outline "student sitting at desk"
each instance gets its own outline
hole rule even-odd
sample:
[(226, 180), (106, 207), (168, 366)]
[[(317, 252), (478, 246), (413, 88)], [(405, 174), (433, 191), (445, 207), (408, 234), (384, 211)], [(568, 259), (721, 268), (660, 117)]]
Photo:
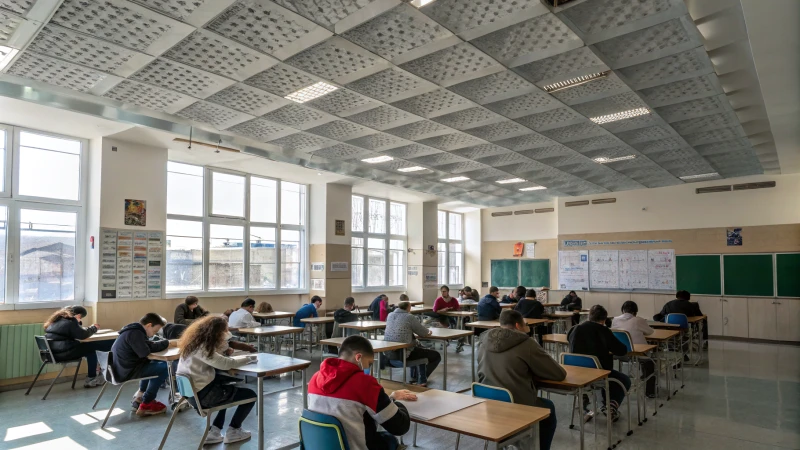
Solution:
[(261, 323), (253, 317), (253, 314), (256, 304), (255, 300), (247, 298), (242, 303), (240, 308), (232, 312), (228, 320), (228, 326), (235, 329), (244, 328), (256, 328), (261, 326)]
[(489, 290), (489, 294), (488, 294), (480, 300), (477, 306), (477, 321), (492, 321), (498, 319), (502, 311), (502, 309), (498, 301), (500, 295), (498, 287), (492, 286)]
[[(545, 309), (542, 303), (536, 299), (536, 291), (533, 289), (529, 289), (519, 301), (514, 308), (514, 310), (520, 312), (523, 318), (538, 319), (542, 319), (545, 312)], [(535, 327), (535, 332), (538, 342), (542, 345), (543, 336), (548, 330), (548, 325), (540, 325)]]
[[(394, 400), (415, 401), (417, 396), (408, 390), (399, 390), (387, 395), (376, 379), (368, 373), (374, 360), (374, 352), (369, 340), (359, 336), (350, 336), (343, 341), (337, 358), (329, 358), (322, 361), (319, 371), (313, 375), (308, 385), (308, 410), (333, 416), (341, 422), (352, 450), (395, 450), (400, 446), (396, 437), (407, 433), (410, 427), (410, 418), (405, 406)], [(378, 432), (379, 424), (385, 431)]]
[(321, 297), (315, 295), (310, 298), (310, 303), (302, 306), (296, 313), (293, 320), (293, 327), (303, 327), (306, 325), (300, 320), (307, 318), (318, 317), (318, 313), (317, 310), (321, 307), (322, 301)]
[[(560, 310), (565, 311), (580, 311), (582, 308), (582, 299), (577, 295), (575, 291), (570, 291), (567, 296), (562, 299), (560, 306)], [(572, 317), (572, 325), (576, 325), (579, 323), (580, 317), (579, 313)]]
[[(632, 344), (647, 344), (645, 336), (653, 335), (654, 331), (648, 324), (646, 319), (637, 317), (638, 311), (638, 305), (632, 301), (625, 301), (622, 306), (622, 315), (613, 318), (611, 328), (615, 330), (622, 330), (627, 331), (630, 335), (632, 340)], [(655, 362), (649, 359), (640, 362), (641, 368), (644, 378), (655, 372)], [(656, 394), (656, 378), (652, 377), (647, 380), (646, 391), (646, 395), (650, 398), (654, 398)]]
[[(660, 312), (653, 317), (654, 321), (665, 322), (667, 314), (677, 313), (684, 314), (688, 317), (699, 316), (703, 316), (698, 303), (690, 301), (691, 295), (688, 291), (682, 290), (676, 293), (676, 299), (670, 301), (666, 303)], [(708, 331), (707, 320), (703, 320), (703, 337), (707, 342), (708, 336)]]
[(359, 316), (352, 312), (355, 308), (355, 301), (353, 297), (346, 297), (343, 308), (341, 308), (334, 312), (334, 321), (338, 324), (352, 322), (359, 320)]
[(176, 307), (174, 315), (174, 323), (182, 325), (190, 325), (193, 321), (209, 314), (209, 312), (203, 309), (199, 304), (198, 298), (194, 296), (187, 296), (184, 301)]
[(98, 324), (87, 327), (82, 327), (81, 319), (87, 316), (87, 310), (81, 306), (69, 306), (61, 309), (52, 314), (44, 324), (45, 334), (56, 361), (70, 360), (85, 357), (87, 365), (87, 377), (84, 382), (84, 388), (91, 388), (101, 386), (106, 382), (102, 377), (97, 376), (97, 360), (96, 351), (109, 351), (113, 344), (113, 340), (107, 340), (83, 343), (78, 341), (92, 337), (98, 330)]
[[(225, 317), (209, 317), (194, 322), (184, 333), (179, 346), (181, 350), (177, 373), (191, 376), (197, 393), (189, 401), (196, 409), (198, 400), (203, 408), (211, 408), (219, 405), (236, 402), (256, 397), (256, 393), (251, 389), (237, 387), (231, 384), (231, 377), (215, 372), (219, 370), (225, 371), (248, 364), (257, 360), (257, 356), (234, 358), (228, 356), (234, 351), (228, 348), (228, 342), (231, 337)], [(230, 443), (248, 439), (252, 433), (241, 428), (243, 422), (256, 403), (248, 403), (237, 406), (224, 437), (221, 431), (224, 426), (226, 410), (219, 411), (208, 433), (205, 444), (213, 444), (221, 442)]]
[(137, 322), (129, 324), (122, 328), (111, 349), (112, 357), (111, 369), (114, 373), (117, 380), (122, 381), (151, 376), (156, 376), (156, 378), (140, 381), (139, 390), (134, 394), (132, 405), (136, 410), (136, 415), (145, 416), (164, 413), (167, 407), (156, 399), (160, 386), (168, 376), (167, 363), (163, 361), (152, 361), (147, 358), (149, 354), (159, 352), (171, 347), (176, 347), (177, 341), (162, 340), (158, 341), (150, 340), (165, 324), (157, 313), (148, 313)]
[[(442, 312), (455, 311), (460, 311), (460, 305), (457, 299), (449, 296), (449, 286), (443, 285), (440, 289), (441, 296), (436, 299), (432, 308), (434, 313), (438, 314)], [(453, 328), (456, 326), (457, 322), (456, 317), (442, 316), (438, 316), (441, 326)], [(459, 353), (463, 351), (465, 341), (462, 337), (457, 343), (456, 352)]]
[[(395, 310), (388, 315), (386, 328), (384, 334), (384, 339), (391, 342), (412, 343), (416, 342), (414, 335), (424, 338), (432, 333), (426, 328), (410, 312), (411, 307), (409, 302), (401, 302)], [(415, 346), (407, 356), (406, 360), (428, 359), (428, 363), (423, 370), (419, 370), (415, 367), (411, 367), (411, 375), (412, 383), (416, 382), (425, 387), (429, 377), (441, 361), (441, 356), (438, 351)], [(387, 357), (391, 360), (402, 360), (402, 350), (388, 352)]]
[[(623, 383), (624, 389), (616, 383), (610, 383), (611, 417), (615, 423), (619, 418), (618, 408), (631, 384), (630, 378), (626, 375), (613, 369), (613, 356), (627, 356), (627, 347), (613, 335), (611, 331), (605, 324), (608, 317), (607, 311), (600, 305), (595, 305), (590, 310), (588, 320), (570, 329), (568, 333), (569, 348), (571, 353), (595, 356), (601, 364), (602, 369), (611, 371), (609, 377), (618, 380)], [(585, 416), (584, 420), (590, 420), (593, 416), (593, 412), (588, 411), (588, 395), (583, 397)], [(602, 410), (606, 414), (606, 405), (603, 405)], [(605, 403), (605, 393), (603, 393), (602, 402)]]
[(550, 409), (550, 416), (539, 423), (540, 433), (540, 450), (549, 450), (557, 425), (555, 407), (552, 401), (537, 396), (537, 389), (533, 378), (558, 381), (564, 380), (567, 372), (548, 355), (536, 341), (527, 335), (528, 328), (519, 312), (505, 309), (499, 316), (500, 328), (490, 329), (483, 334), (478, 352), (478, 378), (480, 383), (504, 388), (510, 391), (515, 403)]
[(255, 312), (258, 313), (270, 313), (274, 312), (274, 310), (270, 303), (266, 302), (262, 302), (256, 307)]
[(372, 313), (371, 319), (376, 321), (381, 320), (381, 308), (386, 309), (388, 306), (388, 296), (384, 294), (381, 294), (376, 297), (368, 307), (368, 311), (371, 311)]
[(501, 303), (518, 303), (519, 300), (525, 297), (526, 289), (524, 286), (519, 286), (511, 290), (510, 294), (502, 296)]

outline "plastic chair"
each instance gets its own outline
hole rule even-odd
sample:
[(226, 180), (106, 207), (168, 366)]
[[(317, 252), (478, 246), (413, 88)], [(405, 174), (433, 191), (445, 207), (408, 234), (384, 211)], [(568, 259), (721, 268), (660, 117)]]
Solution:
[(679, 325), (681, 329), (689, 329), (688, 317), (684, 314), (676, 313), (667, 314), (666, 319), (666, 324), (672, 324)]
[(109, 384), (120, 387), (101, 425), (101, 430), (105, 426), (118, 400), (125, 385), (132, 383), (150, 379), (158, 377), (154, 375), (149, 377), (137, 378), (124, 381), (119, 381), (113, 371), (112, 360), (113, 362), (113, 354), (110, 352), (96, 351), (98, 362), (101, 368), (101, 373), (106, 381), (92, 407), (94, 411)]
[(477, 398), (481, 398), (499, 401), (513, 403), (513, 396), (510, 391), (504, 388), (473, 382), (471, 386), (472, 396)]
[(76, 381), (83, 357), (64, 361), (56, 361), (55, 357), (50, 348), (49, 343), (45, 336), (34, 336), (42, 363), (38, 372), (25, 394), (28, 395), (38, 379), (44, 367), (48, 364), (61, 364), (61, 369), (56, 377), (52, 381), (45, 394), (41, 400), (45, 400), (54, 385), (63, 372), (68, 363), (77, 363), (75, 372), (72, 383), (72, 389), (74, 390)]
[(212, 413), (234, 407), (243, 404), (251, 403), (257, 401), (257, 397), (247, 399), (209, 408), (203, 408), (199, 401), (195, 398), (194, 406), (188, 399), (194, 397), (197, 391), (194, 386), (192, 378), (188, 375), (176, 374), (176, 382), (179, 394), (182, 396), (174, 409), (172, 415), (159, 446), (159, 450), (163, 449), (174, 422), (184, 403), (194, 407), (199, 415), (206, 418), (206, 423), (204, 432), (199, 445), (198, 450), (202, 449), (205, 443), (211, 424), (211, 417)]
[(299, 420), (300, 446), (301, 450), (349, 450), (350, 448), (343, 426), (339, 420), (332, 416), (304, 409)]

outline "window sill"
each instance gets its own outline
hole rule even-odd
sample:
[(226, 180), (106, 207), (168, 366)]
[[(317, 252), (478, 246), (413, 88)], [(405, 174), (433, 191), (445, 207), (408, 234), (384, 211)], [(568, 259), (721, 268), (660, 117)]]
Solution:
[[(254, 290), (246, 291), (242, 290), (224, 291), (184, 291), (166, 292), (164, 298), (169, 299), (182, 298), (190, 295), (200, 298), (229, 297), (265, 296), (292, 295), (305, 295), (310, 293), (308, 289), (269, 289), (265, 290)], [(141, 300), (139, 299), (123, 299), (126, 300)]]
[(366, 293), (389, 292), (397, 292), (404, 293), (408, 290), (406, 286), (393, 286), (389, 287), (383, 286), (385, 287), (377, 287), (355, 288), (356, 287), (351, 288), (352, 292), (357, 293)]
[(23, 310), (48, 309), (56, 309), (68, 306), (78, 305), (85, 306), (92, 306), (95, 304), (82, 301), (70, 300), (65, 301), (49, 302), (12, 303), (0, 304), (0, 311)]

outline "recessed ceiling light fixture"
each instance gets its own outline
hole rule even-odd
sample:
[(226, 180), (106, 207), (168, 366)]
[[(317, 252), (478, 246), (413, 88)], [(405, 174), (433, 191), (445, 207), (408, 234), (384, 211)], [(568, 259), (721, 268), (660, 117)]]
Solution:
[(650, 114), (650, 110), (647, 108), (638, 108), (634, 109), (606, 115), (590, 118), (590, 120), (597, 124), (601, 124), (608, 123), (631, 118), (643, 115)]
[(400, 172), (415, 172), (425, 170), (427, 169), (425, 167), (417, 166), (413, 166), (411, 167), (401, 168), (397, 170)]
[(701, 174), (678, 177), (682, 180), (690, 180), (697, 179), (714, 177), (719, 176), (719, 174), (715, 172), (710, 173)]
[(529, 191), (542, 190), (547, 189), (546, 187), (542, 186), (534, 186), (532, 187), (528, 187), (519, 189), (519, 191), (523, 191), (524, 192)]
[(394, 158), (390, 156), (385, 155), (381, 156), (363, 159), (360, 161), (367, 163), (373, 164), (387, 162), (392, 161)]
[(464, 181), (469, 180), (470, 180), (470, 178), (463, 176), (456, 176), (458, 177), (453, 177), (440, 180), (447, 183)]
[(525, 182), (526, 180), (519, 178), (512, 178), (508, 179), (505, 179), (496, 181), (496, 183), (501, 184), (511, 184), (516, 183)]
[(605, 71), (603, 72), (598, 72), (583, 76), (572, 78), (567, 80), (554, 83), (544, 86), (545, 92), (551, 93), (581, 85), (598, 79), (607, 77), (611, 71)]
[(435, 1), (436, 0), (411, 0), (410, 4), (418, 8), (420, 8)]
[(12, 48), (5, 46), (0, 46), (0, 70), (3, 70), (11, 61), (16, 55), (20, 50)]
[(284, 97), (298, 103), (304, 103), (320, 97), (338, 89), (337, 87), (321, 81), (312, 85), (294, 92)]
[(628, 155), (626, 156), (618, 157), (614, 158), (600, 157), (594, 158), (594, 161), (601, 164), (611, 163), (621, 161), (634, 159), (637, 155)]

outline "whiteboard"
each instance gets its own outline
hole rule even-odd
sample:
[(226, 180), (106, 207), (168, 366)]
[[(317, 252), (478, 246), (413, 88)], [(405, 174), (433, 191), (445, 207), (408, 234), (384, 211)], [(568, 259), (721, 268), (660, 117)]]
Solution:
[(619, 250), (592, 250), (589, 252), (590, 266), (590, 287), (604, 289), (614, 289), (619, 288)]
[(647, 289), (649, 281), (648, 274), (648, 250), (619, 250), (619, 289)]
[(559, 251), (559, 288), (571, 290), (587, 290), (589, 287), (589, 259), (587, 250), (579, 250), (575, 251)]
[(656, 250), (648, 250), (648, 285), (650, 289), (667, 290), (675, 290), (675, 257), (673, 249), (660, 249)]

